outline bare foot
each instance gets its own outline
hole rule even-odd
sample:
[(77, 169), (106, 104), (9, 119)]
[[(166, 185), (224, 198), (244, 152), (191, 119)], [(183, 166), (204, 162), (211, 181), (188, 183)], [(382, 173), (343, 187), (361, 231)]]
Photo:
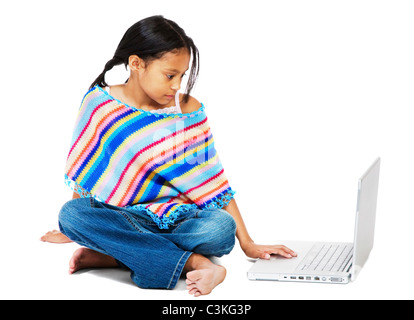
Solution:
[[(190, 262), (195, 268), (195, 270), (188, 272), (186, 276), (187, 277), (186, 282), (188, 292), (196, 297), (202, 295), (206, 295), (212, 292), (213, 289), (218, 285), (223, 282), (226, 276), (226, 269), (222, 266), (216, 265), (208, 259), (201, 255), (193, 254), (189, 260), (192, 258), (195, 260)], [(191, 269), (191, 266), (186, 266)]]
[(119, 266), (115, 259), (112, 257), (90, 249), (88, 248), (80, 248), (75, 251), (69, 263), (69, 274), (72, 274), (79, 270), (86, 268), (111, 268)]
[(69, 243), (73, 241), (69, 239), (69, 238), (59, 231), (55, 230), (53, 230), (48, 232), (39, 239), (44, 242), (57, 243)]

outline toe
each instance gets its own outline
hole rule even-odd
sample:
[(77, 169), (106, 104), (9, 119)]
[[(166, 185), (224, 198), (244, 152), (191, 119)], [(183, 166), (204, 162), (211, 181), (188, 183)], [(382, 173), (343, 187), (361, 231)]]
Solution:
[(189, 282), (193, 283), (199, 280), (202, 276), (200, 271), (196, 270), (193, 271), (189, 272), (188, 272), (186, 276), (188, 281), (191, 281)]

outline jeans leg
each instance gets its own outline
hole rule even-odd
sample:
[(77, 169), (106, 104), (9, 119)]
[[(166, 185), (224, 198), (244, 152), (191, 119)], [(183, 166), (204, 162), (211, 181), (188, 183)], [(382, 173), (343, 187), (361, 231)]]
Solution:
[(192, 253), (178, 248), (174, 243), (153, 232), (142, 222), (149, 221), (143, 213), (142, 218), (138, 220), (131, 217), (131, 213), (121, 208), (108, 205), (97, 201), (92, 198), (73, 199), (64, 205), (59, 215), (59, 225), (62, 232), (72, 240), (82, 245), (115, 258), (131, 270), (131, 278), (140, 288), (165, 288), (170, 289), (174, 288), (180, 276), (186, 262)]
[(173, 242), (180, 248), (207, 256), (213, 256), (220, 257), (231, 252), (235, 244), (236, 223), (231, 215), (224, 210), (218, 209), (208, 209), (204, 210), (196, 210), (195, 214), (190, 216), (181, 222), (172, 230), (170, 234), (163, 234), (163, 237)]

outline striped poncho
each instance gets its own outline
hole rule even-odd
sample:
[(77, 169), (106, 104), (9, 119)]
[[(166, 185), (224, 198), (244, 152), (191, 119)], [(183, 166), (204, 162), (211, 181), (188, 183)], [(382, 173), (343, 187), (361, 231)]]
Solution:
[(214, 147), (214, 142), (203, 105), (197, 111), (187, 114), (156, 114), (129, 106), (114, 98), (99, 86), (95, 86), (84, 97), (78, 115), (66, 166), (65, 182), (75, 191), (83, 197), (91, 196), (110, 205), (142, 210), (149, 214), (161, 229), (167, 229), (180, 214), (194, 208), (220, 208), (228, 204), (234, 194), (226, 178), (220, 161)]

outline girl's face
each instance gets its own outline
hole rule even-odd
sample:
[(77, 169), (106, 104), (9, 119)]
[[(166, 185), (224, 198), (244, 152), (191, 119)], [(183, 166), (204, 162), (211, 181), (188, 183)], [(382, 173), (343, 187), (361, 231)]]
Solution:
[(161, 106), (167, 105), (174, 100), (176, 92), (180, 89), (182, 79), (189, 67), (190, 58), (190, 54), (187, 49), (180, 49), (176, 51), (166, 53), (159, 59), (152, 61), (138, 69), (138, 82), (143, 92), (152, 100)]

